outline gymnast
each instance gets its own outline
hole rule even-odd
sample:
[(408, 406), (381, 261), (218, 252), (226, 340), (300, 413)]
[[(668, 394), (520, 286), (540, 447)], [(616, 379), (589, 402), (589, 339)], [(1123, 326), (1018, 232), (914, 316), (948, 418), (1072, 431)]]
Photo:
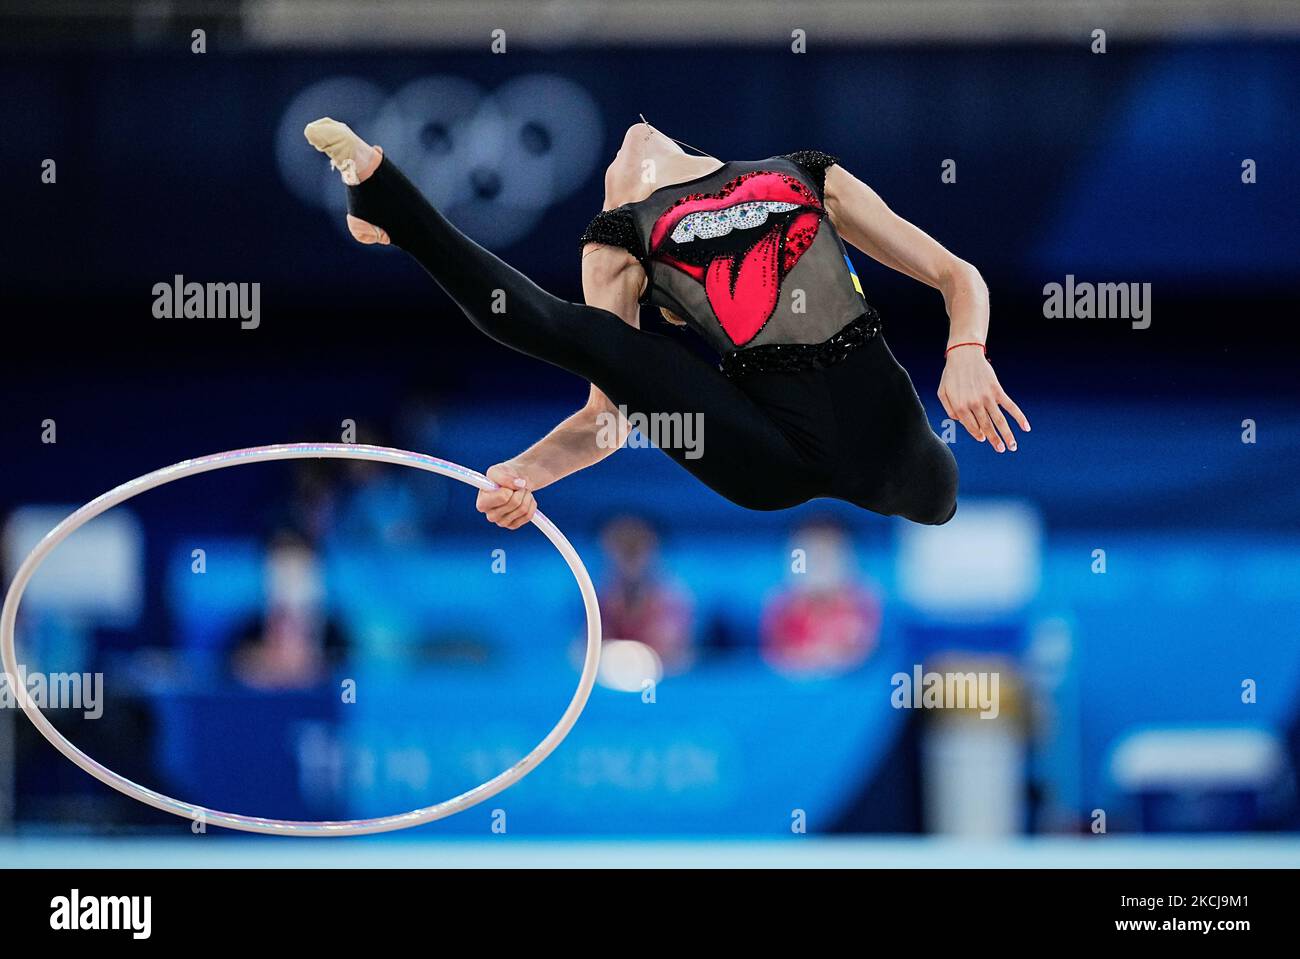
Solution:
[[(945, 365), (938, 392), (944, 410), (976, 439), (1001, 453), (1018, 447), (1003, 408), (1026, 433), (1031, 424), (1001, 386), (986, 356), (989, 293), (978, 271), (892, 211), (875, 192), (824, 152), (803, 151), (758, 161), (726, 161), (691, 154), (645, 121), (631, 126), (605, 176), (605, 206), (581, 236), (584, 306), (556, 298), (462, 234), (428, 203), (391, 160), (343, 124), (325, 117), (306, 126), (307, 141), (328, 156), (348, 187), (348, 230), (361, 243), (395, 244), (415, 258), (482, 332), (509, 347), (567, 370), (590, 382), (589, 402), (532, 447), (486, 472), (499, 489), (479, 492), (477, 508), (489, 521), (509, 530), (524, 526), (536, 511), (534, 492), (603, 459), (618, 448), (605, 427), (611, 417), (697, 416), (707, 429), (700, 449), (664, 447), (663, 451), (716, 493), (747, 509), (776, 511), (826, 496), (922, 524), (945, 524), (956, 512), (958, 473), (954, 455), (932, 430), (910, 379), (886, 345), (879, 315), (866, 300), (841, 238), (874, 259), (942, 292), (950, 321)], [(674, 338), (640, 329), (640, 305), (657, 306), (669, 322), (690, 327), (720, 354), (716, 367)]]

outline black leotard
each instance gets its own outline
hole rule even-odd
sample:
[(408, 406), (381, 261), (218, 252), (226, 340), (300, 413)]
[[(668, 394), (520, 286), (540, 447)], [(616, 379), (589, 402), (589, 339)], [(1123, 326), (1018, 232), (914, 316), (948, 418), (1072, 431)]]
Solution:
[(600, 213), (589, 225), (581, 240), (623, 246), (640, 261), (648, 280), (642, 302), (666, 308), (687, 321), (731, 365), (742, 360), (750, 365), (778, 352), (772, 348), (799, 345), (804, 355), (868, 313), (869, 334), (879, 331), (836, 230), (827, 217), (822, 198), (825, 171), (837, 158), (812, 151), (759, 161), (730, 161), (705, 176), (655, 190), (648, 198)]
[[(650, 265), (651, 301), (668, 302), (723, 351), (723, 370), (710, 365), (677, 340), (630, 326), (612, 312), (555, 298), (461, 233), (432, 207), (387, 156), (364, 184), (348, 188), (350, 213), (387, 231), (393, 242), (415, 257), (479, 329), (500, 343), (584, 377), (631, 414), (702, 416), (702, 446), (663, 451), (717, 493), (744, 507), (761, 510), (784, 509), (817, 497), (835, 497), (877, 512), (931, 524), (945, 522), (954, 514), (958, 472), (950, 449), (933, 434), (907, 373), (897, 364), (879, 332), (879, 318), (861, 297), (849, 265), (826, 280), (827, 260), (812, 255), (817, 243), (842, 256), (842, 248), (821, 206), (821, 178), (794, 156), (753, 164), (729, 164), (720, 172), (724, 181), (754, 170), (789, 176), (802, 184), (805, 209), (766, 208), (774, 251), (760, 251), (766, 262), (715, 263), (719, 250), (705, 250), (703, 275), (729, 268), (751, 310), (766, 307), (772, 291), (743, 292), (763, 284), (762, 269), (783, 271), (782, 296), (800, 288), (816, 310), (807, 327), (798, 322), (810, 313), (775, 309), (758, 324), (742, 310), (712, 314), (712, 329), (701, 305), (729, 288), (693, 280), (700, 270), (671, 268), (701, 288), (698, 293), (667, 273), (662, 261)], [(819, 227), (796, 263), (790, 263), (791, 223), (807, 231), (815, 198)], [(695, 190), (669, 188), (632, 213), (648, 218), (656, 203), (672, 204)], [(645, 218), (621, 239), (634, 244), (660, 241)], [(766, 225), (759, 213), (741, 209), (738, 233)], [(753, 256), (738, 235), (735, 257)], [(666, 252), (687, 246), (685, 228)], [(619, 240), (588, 230), (587, 242)], [(695, 222), (686, 228), (716, 231), (720, 225)], [(822, 285), (843, 280), (836, 291)]]

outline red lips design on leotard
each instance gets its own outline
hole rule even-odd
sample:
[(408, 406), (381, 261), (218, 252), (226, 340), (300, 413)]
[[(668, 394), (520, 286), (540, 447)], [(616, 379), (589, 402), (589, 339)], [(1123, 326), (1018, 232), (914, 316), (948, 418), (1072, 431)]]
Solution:
[[(766, 171), (755, 171), (736, 177), (714, 194), (691, 194), (678, 200), (656, 220), (650, 235), (650, 256), (685, 273), (704, 285), (707, 299), (724, 331), (737, 347), (752, 340), (766, 324), (776, 307), (782, 281), (814, 241), (824, 208), (812, 190), (794, 176)], [(739, 250), (733, 240), (730, 249), (709, 250), (710, 239), (696, 237), (680, 244), (672, 240), (673, 230), (687, 217), (700, 212), (720, 211), (760, 200), (794, 205), (795, 210), (767, 215), (764, 226), (750, 228), (755, 240)], [(689, 258), (708, 262), (689, 263)]]

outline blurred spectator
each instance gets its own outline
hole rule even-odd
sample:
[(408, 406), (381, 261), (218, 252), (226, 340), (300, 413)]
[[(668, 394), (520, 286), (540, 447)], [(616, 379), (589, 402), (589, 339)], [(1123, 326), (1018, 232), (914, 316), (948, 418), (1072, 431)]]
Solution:
[(609, 640), (626, 640), (644, 644), (656, 653), (666, 674), (679, 673), (689, 668), (694, 659), (692, 603), (685, 589), (666, 576), (659, 565), (658, 537), (647, 521), (633, 516), (620, 516), (606, 524), (601, 533), (602, 546), (612, 565), (612, 579), (599, 592), (604, 635)]
[[(416, 546), (426, 539), (444, 510), (449, 494), (450, 484), (421, 472), (363, 460), (348, 460), (343, 465), (344, 480), (339, 491), (334, 532), (344, 546)], [(392, 445), (392, 439), (375, 425), (361, 424), (356, 429), (356, 442), (384, 446)]]
[(794, 584), (766, 605), (762, 627), (762, 649), (765, 660), (783, 672), (827, 674), (844, 673), (862, 664), (876, 647), (881, 619), (881, 603), (875, 591), (859, 581), (852, 545), (844, 528), (832, 519), (818, 519), (798, 527), (790, 542)]
[(421, 385), (407, 390), (395, 416), (393, 430), (397, 444), (405, 449), (417, 451), (437, 450), (443, 437), (441, 403), (435, 394), (425, 386)]
[(346, 646), (341, 633), (325, 611), (323, 578), (319, 558), (305, 540), (294, 532), (282, 531), (272, 538), (264, 566), (265, 613), (261, 621), (245, 631), (232, 653), (231, 667), (234, 678), (247, 687), (265, 690), (306, 689), (323, 681), (329, 666), (340, 657)]
[(287, 525), (302, 531), (310, 544), (319, 544), (327, 538), (336, 524), (341, 474), (340, 464), (333, 460), (299, 460), (294, 464), (293, 490), (287, 509)]

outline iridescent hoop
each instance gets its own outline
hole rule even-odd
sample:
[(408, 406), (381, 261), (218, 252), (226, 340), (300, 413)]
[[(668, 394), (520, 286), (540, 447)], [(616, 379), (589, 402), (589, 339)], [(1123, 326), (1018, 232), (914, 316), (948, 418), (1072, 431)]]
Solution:
[[(194, 820), (243, 831), (295, 836), (351, 836), (399, 830), (445, 818), (479, 803), (514, 785), (541, 763), (567, 736), (583, 709), (596, 680), (601, 648), (601, 626), (594, 586), (577, 552), (559, 529), (538, 510), (531, 520), (558, 550), (568, 564), (578, 584), (586, 610), (587, 644), (583, 668), (575, 693), (556, 725), (529, 753), (512, 766), (486, 782), (441, 803), (390, 816), (367, 819), (331, 821), (300, 821), (267, 819), (224, 812), (174, 799), (128, 780), (87, 756), (52, 726), (18, 681), (11, 683), (18, 702), (32, 723), (61, 753), (86, 772), (117, 791), (163, 811)], [(431, 456), (382, 447), (351, 444), (283, 444), (230, 451), (189, 460), (148, 473), (99, 496), (64, 519), (42, 539), (21, 564), (9, 588), (0, 617), (0, 658), (9, 677), (19, 676), (15, 642), (15, 625), (18, 608), (27, 584), (43, 560), (68, 536), (99, 514), (150, 489), (203, 472), (264, 461), (318, 458), (357, 459), (407, 466), (445, 476), (487, 491), (497, 486), (477, 472)]]

